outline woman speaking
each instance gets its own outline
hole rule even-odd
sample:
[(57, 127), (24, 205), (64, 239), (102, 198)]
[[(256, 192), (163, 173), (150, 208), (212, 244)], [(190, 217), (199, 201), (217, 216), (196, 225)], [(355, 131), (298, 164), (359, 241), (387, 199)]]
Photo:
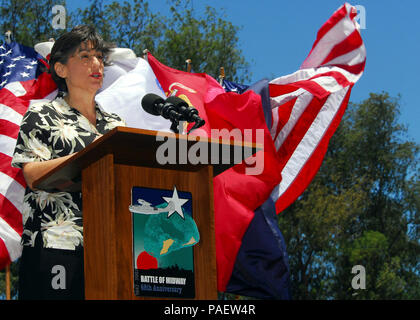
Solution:
[(54, 43), (49, 61), (51, 76), (58, 86), (59, 92), (56, 98), (49, 102), (32, 105), (23, 117), (11, 166), (21, 168), (27, 184), (23, 206), (23, 227), (22, 242), (23, 248), (19, 273), (19, 299), (84, 299), (83, 240), (83, 228), (82, 197), (80, 192), (65, 192), (49, 193), (33, 188), (33, 182), (50, 170), (66, 160), (72, 155), (81, 150), (103, 134), (117, 126), (124, 126), (124, 121), (116, 115), (105, 112), (95, 101), (95, 95), (102, 86), (107, 55), (112, 48), (96, 32), (91, 26), (78, 26), (63, 35)]

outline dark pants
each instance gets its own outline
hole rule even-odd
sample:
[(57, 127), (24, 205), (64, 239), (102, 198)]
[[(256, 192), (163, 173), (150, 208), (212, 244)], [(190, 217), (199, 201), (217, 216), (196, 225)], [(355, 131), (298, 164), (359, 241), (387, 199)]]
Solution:
[(84, 300), (84, 280), (83, 257), (83, 248), (79, 248), (75, 250), (67, 250), (43, 248), (35, 248), (24, 246), (20, 260), (19, 279), (19, 300), (54, 300), (59, 299), (80, 300)]

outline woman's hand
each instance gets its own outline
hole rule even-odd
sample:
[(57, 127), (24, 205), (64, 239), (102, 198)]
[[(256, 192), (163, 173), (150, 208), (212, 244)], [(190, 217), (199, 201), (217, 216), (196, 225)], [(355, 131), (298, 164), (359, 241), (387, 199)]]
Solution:
[(76, 153), (73, 154), (55, 159), (45, 161), (41, 162), (29, 162), (24, 164), (22, 171), (26, 182), (30, 189), (35, 190), (33, 187), (33, 183), (46, 173), (59, 165), (64, 162)]
[[(34, 191), (33, 183), (46, 173), (59, 165), (64, 162), (76, 153), (55, 159), (46, 161), (38, 162), (28, 162), (23, 165), (23, 174), (26, 182), (29, 187)], [(102, 137), (102, 134), (97, 134), (97, 137), (93, 141), (93, 142)]]

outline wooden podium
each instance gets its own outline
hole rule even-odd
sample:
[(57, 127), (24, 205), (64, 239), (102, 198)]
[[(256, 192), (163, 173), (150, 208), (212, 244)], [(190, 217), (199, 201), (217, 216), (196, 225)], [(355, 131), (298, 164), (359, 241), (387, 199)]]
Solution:
[[(133, 186), (138, 186), (162, 189), (172, 189), (175, 184), (178, 190), (185, 190), (192, 194), (192, 209), (195, 221), (200, 234), (200, 241), (193, 247), (194, 263), (195, 299), (217, 299), (217, 286), (213, 197), (213, 177), (242, 160), (234, 157), (239, 153), (253, 154), (261, 148), (254, 144), (200, 138), (169, 133), (123, 127), (117, 127), (103, 136), (45, 175), (33, 184), (36, 188), (48, 191), (82, 191), (83, 201), (85, 292), (85, 299), (157, 299), (136, 296), (133, 289), (134, 265), (133, 261), (132, 216), (128, 208), (131, 203), (131, 190)], [(160, 164), (156, 155), (163, 143), (173, 143), (176, 149), (177, 155), (175, 163)], [(200, 159), (207, 157), (207, 162), (197, 164), (185, 155), (192, 148), (197, 151), (198, 143), (209, 153), (205, 155), (200, 153)]]

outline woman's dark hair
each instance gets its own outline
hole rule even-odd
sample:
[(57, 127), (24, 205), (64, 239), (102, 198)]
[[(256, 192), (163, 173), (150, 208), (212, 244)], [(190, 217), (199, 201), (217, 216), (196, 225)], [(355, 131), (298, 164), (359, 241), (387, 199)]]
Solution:
[(76, 51), (80, 47), (82, 43), (86, 43), (91, 42), (93, 49), (102, 53), (105, 57), (104, 64), (109, 65), (107, 62), (106, 57), (114, 46), (113, 44), (105, 42), (92, 26), (80, 25), (75, 27), (69, 32), (63, 34), (60, 38), (56, 40), (52, 48), (49, 61), (50, 68), (49, 71), (52, 76), (52, 78), (57, 85), (59, 91), (66, 92), (68, 91), (65, 80), (57, 75), (54, 67), (55, 63), (59, 62), (63, 64), (66, 64), (68, 60)]

